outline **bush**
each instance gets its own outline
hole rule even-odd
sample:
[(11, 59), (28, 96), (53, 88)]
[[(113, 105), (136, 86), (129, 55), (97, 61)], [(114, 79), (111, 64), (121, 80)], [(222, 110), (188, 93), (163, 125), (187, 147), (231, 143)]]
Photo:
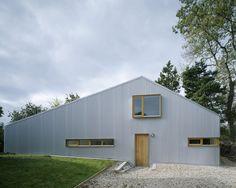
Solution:
[(227, 157), (231, 154), (232, 142), (228, 141), (221, 141), (220, 146), (220, 152), (221, 156), (223, 156)]
[(230, 141), (230, 133), (229, 128), (225, 125), (224, 125), (220, 127), (220, 133), (221, 135), (220, 140), (223, 141)]
[(4, 144), (0, 143), (0, 153), (4, 151), (3, 145)]

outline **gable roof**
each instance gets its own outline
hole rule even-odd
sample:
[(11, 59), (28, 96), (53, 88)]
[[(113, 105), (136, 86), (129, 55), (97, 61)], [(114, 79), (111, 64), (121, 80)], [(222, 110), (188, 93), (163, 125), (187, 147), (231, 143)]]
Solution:
[(203, 109), (204, 109), (218, 116), (220, 115), (215, 112), (205, 107), (194, 101), (183, 96), (178, 93), (175, 92), (164, 86), (149, 79), (143, 76), (141, 76), (142, 78), (155, 85), (157, 85), (162, 88), (176, 95), (177, 96), (182, 98), (189, 102), (202, 108)]
[(96, 95), (110, 90), (121, 86), (137, 80), (142, 79), (150, 83), (162, 88), (167, 91), (170, 92), (175, 95), (184, 99), (189, 102), (202, 108), (218, 116), (220, 116), (217, 113), (195, 102), (171, 90), (166, 87), (159, 84), (143, 76), (138, 76), (140, 77), (135, 78), (117, 85), (111, 87), (100, 91), (90, 95), (80, 98), (68, 103), (64, 104), (61, 105), (55, 108), (50, 109), (46, 111), (38, 113), (34, 115), (27, 117), (23, 119), (17, 120), (19, 121), (10, 122), (6, 125), (5, 126), (11, 125), (17, 123), (34, 117), (37, 116), (41, 115), (48, 112), (53, 111), (60, 108), (65, 106), (68, 105), (75, 103), (79, 101), (90, 97)]

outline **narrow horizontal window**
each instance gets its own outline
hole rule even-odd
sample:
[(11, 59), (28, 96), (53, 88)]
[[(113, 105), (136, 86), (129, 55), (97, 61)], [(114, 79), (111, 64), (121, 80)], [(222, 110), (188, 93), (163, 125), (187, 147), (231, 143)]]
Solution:
[(153, 117), (161, 117), (161, 107), (162, 109), (161, 102), (161, 95), (159, 94), (153, 94), (151, 95), (137, 95), (132, 97), (132, 102), (133, 110), (132, 114), (134, 118), (138, 118)]
[(98, 146), (102, 146), (100, 147), (105, 146), (103, 147), (108, 146), (114, 146), (114, 139), (66, 139), (66, 146), (69, 147), (83, 147)]
[(200, 145), (201, 143), (201, 139), (189, 139), (189, 145)]
[(218, 146), (219, 144), (219, 138), (188, 138), (188, 146)]
[(103, 139), (102, 141), (102, 145), (109, 145), (113, 146), (114, 144), (114, 139)]
[(98, 145), (102, 145), (102, 141), (98, 139), (94, 140), (91, 140), (91, 145), (97, 146)]
[(90, 140), (86, 139), (80, 139), (79, 141), (79, 145), (84, 145), (85, 146), (90, 145)]
[(202, 140), (203, 144), (204, 145), (218, 145), (219, 139), (215, 138), (203, 138), (203, 142)]
[(79, 140), (66, 140), (66, 145), (71, 147), (75, 147), (79, 145), (80, 145), (80, 144)]

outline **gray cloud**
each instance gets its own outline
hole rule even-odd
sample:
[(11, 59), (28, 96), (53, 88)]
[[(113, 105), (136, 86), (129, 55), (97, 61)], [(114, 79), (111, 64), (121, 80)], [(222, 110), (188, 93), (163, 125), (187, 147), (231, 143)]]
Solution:
[(15, 108), (30, 100), (36, 103), (42, 103), (46, 104), (53, 96), (63, 97), (64, 93), (73, 92), (77, 91), (82, 96), (111, 86), (137, 76), (143, 75), (155, 80), (164, 64), (170, 59), (178, 66), (182, 62), (181, 53), (182, 39), (173, 33), (171, 28), (176, 22), (175, 15), (179, 6), (178, 2), (170, 0), (157, 1), (155, 0), (106, 0), (102, 1), (92, 0), (81, 1), (73, 0), (71, 1), (5, 1), (0, 3), (0, 70), (1, 74), (0, 93), (0, 105), (4, 106), (6, 110)]

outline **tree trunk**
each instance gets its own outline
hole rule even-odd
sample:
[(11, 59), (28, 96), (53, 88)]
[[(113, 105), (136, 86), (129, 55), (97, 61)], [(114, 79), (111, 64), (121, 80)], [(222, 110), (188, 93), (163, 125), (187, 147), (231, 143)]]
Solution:
[(233, 142), (235, 142), (236, 140), (236, 126), (234, 124), (235, 116), (234, 118), (233, 107), (234, 94), (235, 82), (230, 79), (229, 82), (229, 92), (227, 100), (227, 109), (226, 116), (230, 130), (230, 137)]

